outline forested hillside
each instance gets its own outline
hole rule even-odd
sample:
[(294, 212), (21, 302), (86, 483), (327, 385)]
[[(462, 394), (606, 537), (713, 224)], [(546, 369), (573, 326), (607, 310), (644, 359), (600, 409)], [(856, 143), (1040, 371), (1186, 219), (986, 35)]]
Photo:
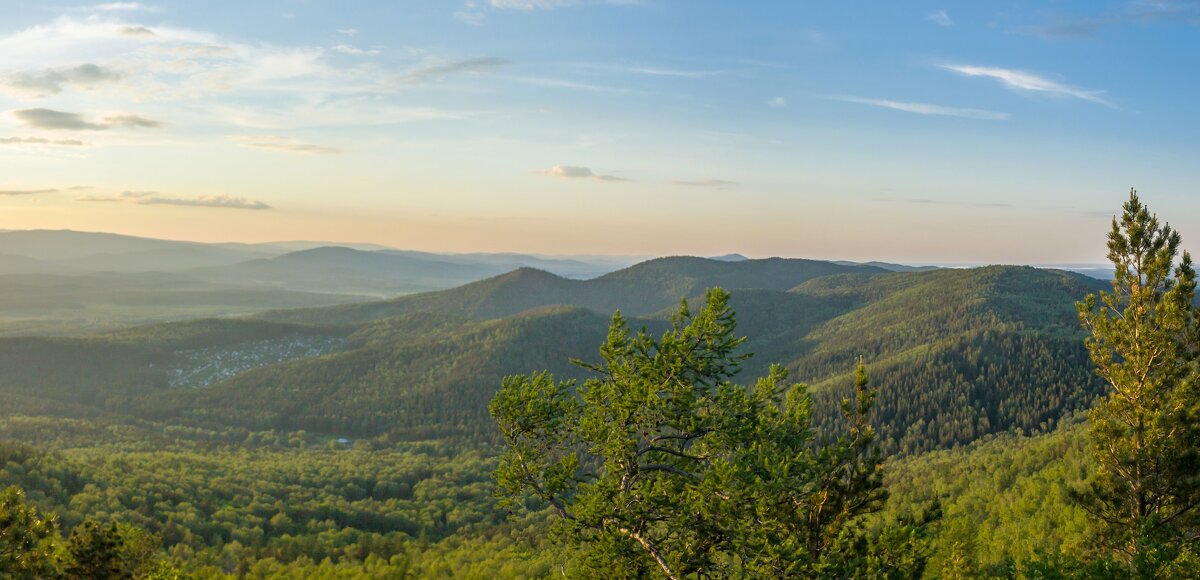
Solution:
[(859, 273), (882, 274), (887, 270), (869, 266), (844, 266), (822, 261), (787, 259), (748, 260), (733, 262), (690, 257), (672, 257), (651, 260), (589, 280), (571, 280), (540, 270), (525, 268), (450, 290), (403, 297), (391, 301), (323, 308), (290, 310), (263, 314), (262, 319), (311, 324), (341, 324), (358, 323), (411, 312), (436, 312), (457, 314), (473, 318), (497, 318), (548, 305), (572, 305), (607, 314), (619, 309), (627, 315), (642, 316), (673, 307), (681, 298), (700, 295), (707, 288), (787, 290), (807, 280), (835, 274)]
[[(751, 260), (731, 262), (693, 258), (668, 258), (651, 261), (589, 281), (570, 280), (527, 268), (459, 288), (381, 302), (274, 313), (253, 319), (162, 324), (78, 339), (12, 338), (0, 363), (2, 392), (14, 409), (84, 416), (100, 411), (126, 413), (157, 420), (180, 420), (210, 427), (237, 426), (253, 429), (300, 429), (354, 437), (387, 434), (399, 440), (452, 436), (494, 443), (496, 435), (485, 411), (500, 376), (546, 368), (566, 376), (581, 376), (569, 359), (593, 360), (612, 311), (647, 316), (632, 323), (657, 333), (683, 296), (700, 306), (702, 289), (722, 283), (735, 289), (732, 302), (751, 357), (742, 375), (760, 376), (772, 362), (787, 366), (796, 380), (811, 384), (817, 401), (816, 425), (832, 430), (840, 420), (835, 403), (847, 391), (854, 362), (862, 356), (872, 373), (885, 378), (874, 414), (885, 451), (910, 453), (966, 443), (988, 433), (1050, 430), (1059, 418), (1086, 407), (1097, 391), (1074, 320), (1073, 302), (1103, 283), (1072, 273), (1013, 267), (902, 272), (801, 260)], [(236, 375), (223, 380), (218, 372), (201, 390), (168, 388), (187, 351), (222, 352), (266, 348), (305, 336), (337, 338), (319, 357), (288, 361), (290, 353), (239, 364)]]
[[(504, 566), (510, 575), (545, 575), (555, 557), (528, 553), (547, 524), (536, 514), (522, 524), (508, 523), (489, 498), (497, 432), (486, 410), (503, 376), (549, 369), (562, 379), (588, 376), (570, 359), (595, 360), (613, 310), (637, 314), (629, 323), (657, 337), (684, 296), (700, 309), (703, 289), (717, 283), (733, 287), (732, 304), (748, 358), (738, 380), (747, 381), (779, 362), (810, 387), (817, 438), (846, 427), (837, 403), (851, 388), (853, 366), (861, 355), (879, 390), (871, 414), (883, 452), (903, 458), (889, 467), (888, 486), (894, 497), (880, 523), (940, 509), (937, 540), (925, 545), (933, 568), (969, 563), (973, 570), (994, 572), (1084, 542), (1091, 529), (1079, 512), (1059, 506), (1066, 488), (1089, 477), (1078, 428), (1069, 421), (1100, 392), (1083, 348), (1073, 303), (1102, 284), (1074, 273), (1014, 267), (899, 272), (792, 260), (726, 262), (694, 258), (659, 259), (590, 281), (569, 280), (528, 268), (455, 289), (381, 302), (275, 313), (259, 317), (158, 324), (78, 338), (7, 338), (0, 352), (0, 395), (5, 411), (0, 436), (36, 447), (8, 447), (9, 466), (0, 481), (21, 486), (41, 509), (61, 514), (65, 529), (80, 525), (84, 515), (100, 513), (158, 534), (173, 559), (200, 573), (315, 573), (357, 566), (374, 574), (476, 574), (490, 566)], [(201, 382), (179, 382), (197, 357), (215, 361)], [(148, 473), (169, 473), (170, 484)], [(1030, 534), (1028, 518), (1041, 522)], [(495, 559), (478, 559), (481, 548)]]
[[(885, 377), (875, 414), (886, 450), (909, 453), (969, 442), (984, 434), (1019, 429), (1026, 432), (1050, 430), (1060, 417), (1086, 407), (1100, 387), (1091, 374), (1074, 320), (1073, 302), (1103, 283), (1075, 274), (1016, 266), (900, 273), (879, 272), (817, 276), (789, 285), (814, 273), (809, 264), (780, 261), (728, 263), (697, 259), (654, 261), (601, 278), (603, 292), (588, 289), (587, 282), (565, 280), (542, 272), (524, 270), (462, 288), (382, 303), (308, 311), (271, 317), (329, 322), (389, 314), (399, 308), (441, 313), (453, 320), (487, 318), (499, 313), (562, 303), (616, 305), (624, 312), (656, 311), (634, 326), (665, 323), (670, 288), (689, 293), (698, 307), (695, 286), (721, 280), (734, 284), (758, 284), (761, 288), (734, 292), (733, 303), (741, 329), (749, 338), (744, 351), (754, 354), (743, 374), (761, 375), (771, 363), (785, 364), (797, 379), (812, 384), (818, 401), (817, 425), (831, 429), (839, 419), (835, 403), (845, 391), (856, 356), (863, 356), (872, 372)], [(289, 416), (291, 422), (246, 424), (310, 429), (322, 427), (344, 433), (369, 435), (416, 426), (396, 418), (426, 417), (418, 424), (442, 425), (438, 433), (490, 438), (484, 407), (496, 384), (470, 379), (481, 368), (504, 374), (542, 368), (565, 372), (568, 358), (595, 359), (594, 337), (602, 335), (606, 310), (587, 317), (581, 313), (553, 322), (543, 313), (522, 315), (476, 329), (468, 324), (446, 327), (418, 351), (411, 343), (392, 339), (370, 345), (352, 338), (349, 353), (248, 374), (197, 395), (207, 402), (184, 405), (191, 417), (200, 416), (209, 405), (232, 408), (237, 400), (278, 400), (279, 385), (293, 385), (308, 406), (325, 408), (332, 418), (319, 423), (271, 408), (264, 416)], [(398, 316), (366, 325), (359, 333), (424, 334), (403, 331), (415, 318)], [(541, 320), (547, 321), (534, 333), (507, 331)], [(254, 413), (245, 407), (217, 414), (242, 418)], [(312, 384), (343, 384), (336, 394)], [(377, 397), (404, 404), (376, 404)]]

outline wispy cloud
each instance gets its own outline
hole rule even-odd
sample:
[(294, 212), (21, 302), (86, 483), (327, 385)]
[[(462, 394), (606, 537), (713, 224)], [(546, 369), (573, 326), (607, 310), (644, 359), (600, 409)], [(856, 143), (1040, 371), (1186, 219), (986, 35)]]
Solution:
[(693, 187), (716, 188), (721, 189), (739, 185), (739, 183), (735, 181), (724, 180), (720, 179), (704, 179), (700, 180), (681, 180), (673, 182), (678, 185)]
[(350, 37), (357, 36), (358, 30), (354, 28), (345, 28), (343, 29), (339, 29), (336, 31), (338, 34)]
[(73, 139), (51, 139), (39, 137), (0, 137), (0, 145), (26, 145), (67, 146), (86, 146), (89, 144), (82, 141)]
[(598, 93), (605, 93), (617, 95), (626, 95), (638, 92), (631, 89), (589, 83), (585, 83), (562, 79), (539, 77), (509, 77), (514, 80), (535, 86), (551, 88), (557, 88)]
[(905, 198), (897, 199), (894, 198), (885, 200), (890, 202), (899, 203), (921, 205), (934, 205), (984, 209), (991, 208), (1004, 208), (1015, 207), (1014, 204), (1001, 202), (989, 202), (983, 201), (979, 202), (955, 200), (924, 198)]
[(787, 101), (785, 97), (781, 96), (776, 96), (766, 101), (766, 104), (770, 107), (777, 108), (781, 108), (787, 106)]
[(105, 128), (118, 127), (157, 128), (162, 128), (165, 124), (159, 121), (133, 114), (119, 114), (107, 116), (103, 120), (103, 124)]
[[(640, 4), (642, 0), (487, 0), (488, 5), (497, 9), (512, 9), (525, 11), (553, 9), (591, 4), (626, 5), (635, 5)], [(468, 1), (468, 6), (474, 5), (474, 0)]]
[(271, 209), (269, 205), (261, 201), (253, 200), (247, 198), (224, 195), (189, 197), (180, 197), (168, 195), (152, 191), (125, 191), (118, 195), (108, 196), (95, 195), (78, 197), (77, 201), (92, 202), (103, 202), (126, 203), (141, 205), (168, 205), (194, 207), (261, 210)]
[(380, 49), (363, 49), (347, 44), (339, 44), (332, 47), (332, 50), (339, 53), (355, 56), (373, 56), (381, 54)]
[[(234, 125), (272, 131), (328, 126), (385, 124), (428, 119), (459, 119), (486, 114), (480, 111), (447, 111), (395, 99), (400, 89), (457, 75), (483, 74), (508, 62), (498, 58), (456, 59), (431, 55), (419, 50), (395, 51), (393, 60), (346, 64), (344, 55), (367, 58), (379, 49), (348, 41), (331, 43), (329, 47), (286, 45), (237, 41), (206, 30), (139, 22), (136, 13), (93, 13), (84, 18), (70, 14), (0, 35), (0, 91), (23, 97), (70, 93), (79, 89), (104, 90), (105, 103), (186, 101), (190, 120), (214, 126)], [(79, 112), (78, 116), (47, 118), (31, 112), (24, 121), (9, 113), (9, 117), (27, 126), (53, 125), (61, 130), (98, 131), (110, 126), (151, 126), (143, 123), (104, 122), (100, 113)], [(90, 63), (111, 74), (86, 76), (87, 70), (63, 68), (64, 64)], [(15, 81), (25, 89), (11, 87), (5, 81)], [(99, 78), (121, 78), (100, 83)], [(64, 106), (48, 108), (72, 111)]]
[(23, 196), (43, 194), (54, 193), (60, 191), (56, 189), (32, 189), (30, 190), (0, 190), (0, 196)]
[(343, 152), (341, 149), (308, 143), (291, 138), (280, 136), (236, 136), (231, 138), (243, 146), (281, 152), (310, 155), (324, 155), (339, 154)]
[(597, 174), (588, 167), (584, 166), (578, 166), (558, 165), (545, 170), (537, 172), (539, 173), (554, 177), (570, 179), (588, 179), (613, 182), (626, 182), (631, 180), (611, 175)]
[(48, 69), (37, 72), (22, 72), (6, 75), (0, 79), (0, 84), (21, 96), (33, 98), (43, 98), (61, 93), (67, 87), (90, 88), (107, 83), (120, 81), (124, 76), (121, 72), (95, 64), (88, 63), (69, 68)]
[(1070, 18), (1060, 18), (1050, 23), (1026, 28), (1022, 31), (1047, 40), (1078, 39), (1094, 37), (1105, 25), (1105, 21), (1086, 17), (1072, 17)]
[(940, 26), (947, 27), (953, 26), (955, 23), (949, 15), (946, 10), (937, 10), (927, 15), (928, 20)]
[(141, 128), (158, 128), (163, 126), (163, 122), (132, 114), (116, 114), (107, 116), (97, 122), (87, 120), (78, 114), (42, 108), (11, 111), (10, 113), (16, 120), (29, 127), (54, 130), (85, 130), (92, 131), (105, 130), (116, 127)]
[(578, 4), (578, 0), (488, 0), (489, 5), (494, 8), (523, 10), (548, 9), (565, 7)]
[(653, 76), (672, 77), (694, 79), (704, 79), (723, 74), (719, 71), (689, 70), (674, 69), (646, 66), (634, 66), (632, 67), (619, 67), (619, 70), (635, 73)]
[(868, 105), (924, 115), (948, 116), (966, 118), (988, 120), (1006, 120), (1011, 116), (1007, 113), (971, 108), (951, 107), (925, 103), (900, 101), (849, 96), (831, 97), (840, 101)]
[(1200, 23), (1200, 2), (1193, 0), (1132, 0), (1129, 11), (1129, 18), (1141, 21), (1149, 21), (1161, 19), (1169, 19), (1173, 21), (1180, 21), (1194, 23)]
[(144, 26), (124, 26), (119, 29), (121, 35), (133, 37), (139, 37), (156, 36), (153, 30)]
[(485, 13), (472, 9), (464, 9), (453, 12), (453, 17), (459, 21), (470, 25), (481, 26), (486, 19)]
[(493, 57), (481, 57), (459, 60), (439, 62), (430, 62), (396, 77), (397, 83), (409, 85), (426, 83), (453, 74), (478, 74), (488, 72), (505, 65), (510, 64), (509, 60)]
[(1012, 69), (966, 65), (953, 65), (947, 64), (940, 67), (968, 76), (990, 78), (1000, 82), (1003, 86), (1015, 90), (1043, 94), (1054, 97), (1065, 97), (1081, 99), (1112, 107), (1113, 105), (1103, 97), (1104, 91), (1083, 89), (1064, 84), (1029, 72)]
[(84, 12), (159, 12), (162, 10), (160, 7), (138, 2), (111, 2), (77, 7), (73, 10)]

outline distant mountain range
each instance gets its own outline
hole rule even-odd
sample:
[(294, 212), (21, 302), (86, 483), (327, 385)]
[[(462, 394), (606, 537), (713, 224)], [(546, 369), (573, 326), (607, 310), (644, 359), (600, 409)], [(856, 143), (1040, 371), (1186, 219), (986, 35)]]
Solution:
[[(583, 377), (569, 359), (593, 360), (614, 310), (621, 309), (633, 327), (660, 333), (685, 296), (696, 306), (711, 286), (730, 288), (746, 351), (754, 353), (743, 374), (746, 382), (765, 371), (769, 363), (784, 364), (796, 380), (808, 383), (816, 401), (814, 424), (826, 430), (841, 421), (836, 402), (848, 392), (855, 361), (862, 356), (880, 393), (875, 413), (881, 439), (889, 452), (908, 453), (966, 443), (993, 432), (1044, 430), (1088, 405), (1100, 388), (1089, 366), (1073, 302), (1107, 284), (1075, 273), (1013, 266), (894, 272), (879, 266), (790, 259), (736, 260), (673, 257), (650, 260), (588, 280), (572, 279), (527, 267), (454, 288), (368, 302), (266, 312), (247, 319), (170, 323), (81, 338), (13, 338), (0, 340), (0, 404), (13, 412), (79, 414), (127, 413), (170, 422), (290, 431), (299, 429), (341, 436), (388, 436), (397, 441), (449, 437), (495, 441), (486, 407), (504, 375), (549, 369), (564, 377)], [(266, 276), (279, 265), (337, 262), (379, 264), (413, 257), (343, 249), (313, 249), (240, 265), (248, 275)], [(169, 387), (199, 348), (212, 360), (239, 360), (237, 373), (202, 388)], [(296, 359), (297, 335), (337, 348)]]
[[(482, 275), (478, 279), (520, 267), (536, 267), (570, 277), (592, 277), (635, 263), (637, 258), (606, 256), (554, 257), (509, 253), (446, 254), (399, 250), (379, 245), (308, 241), (290, 241), (250, 244), (240, 243), (206, 243), (153, 239), (115, 234), (61, 230), (26, 230), (22, 231), (0, 231), (0, 274), (123, 272), (182, 272), (193, 269), (226, 266), (330, 247), (346, 249), (365, 254), (385, 254), (405, 257), (415, 260), (481, 268)], [(313, 262), (303, 262), (301, 267), (313, 267)]]
[(220, 243), (212, 244), (143, 238), (113, 234), (69, 231), (34, 230), (0, 232), (0, 289), (9, 288), (10, 294), (0, 298), (0, 335), (32, 333), (56, 334), (107, 329), (132, 324), (210, 316), (235, 315), (266, 310), (345, 303), (450, 288), (525, 267), (536, 267), (570, 278), (592, 278), (634, 263), (634, 258), (600, 256), (554, 257), (508, 253), (443, 254), (398, 250), (372, 244), (331, 244), (326, 242), (294, 241), (253, 244)]
[[(601, 312), (619, 308), (636, 315), (652, 313), (705, 286), (785, 290), (811, 277), (849, 268), (845, 272), (922, 272), (938, 268), (877, 262), (863, 263), (784, 259), (753, 260), (736, 253), (709, 258), (678, 258), (669, 263), (680, 271), (662, 272), (662, 260), (645, 261), (628, 270), (639, 259), (619, 256), (547, 256), (511, 253), (436, 253), (394, 249), (372, 244), (335, 244), (317, 241), (289, 241), (251, 244), (186, 242), (67, 230), (0, 231), (0, 287), (11, 293), (0, 300), (0, 335), (77, 333), (111, 329), (132, 324), (342, 304), (347, 320), (360, 321), (383, 312), (397, 314), (423, 308), (427, 302), (459, 301), (458, 309), (472, 317), (511, 315), (526, 307), (549, 303), (575, 304)], [(380, 303), (374, 301), (466, 286), (449, 294)], [(1111, 273), (1079, 266), (1078, 271), (1101, 279)], [(637, 278), (637, 289), (617, 290)], [(292, 313), (278, 316), (301, 317), (308, 314)]]

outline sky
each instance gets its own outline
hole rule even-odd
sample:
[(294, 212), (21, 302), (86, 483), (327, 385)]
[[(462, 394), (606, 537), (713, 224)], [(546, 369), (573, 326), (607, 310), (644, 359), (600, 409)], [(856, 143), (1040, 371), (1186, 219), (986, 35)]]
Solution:
[(333, 240), (433, 251), (512, 251), (561, 254), (780, 256), (921, 263), (1103, 263), (1108, 225), (1133, 186), (1151, 208), (1200, 249), (1200, 2), (1192, 0), (926, 2), (634, 0), (297, 0), (87, 3), (0, 0), (0, 228), (85, 230), (203, 241)]

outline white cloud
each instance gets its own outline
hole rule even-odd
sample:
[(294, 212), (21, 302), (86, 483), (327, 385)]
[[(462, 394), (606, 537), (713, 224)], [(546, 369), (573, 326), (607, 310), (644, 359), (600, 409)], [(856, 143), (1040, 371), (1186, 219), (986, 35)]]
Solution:
[(80, 140), (70, 139), (52, 139), (40, 137), (0, 137), (0, 145), (12, 145), (21, 146), (25, 145), (40, 146), (66, 146), (70, 147), (85, 146), (89, 144)]
[(681, 78), (698, 79), (696, 80), (712, 77), (722, 73), (715, 71), (669, 69), (654, 67), (642, 66), (640, 67), (612, 67), (617, 70), (653, 76), (678, 77)]
[(268, 136), (235, 136), (231, 138), (243, 146), (281, 152), (311, 155), (322, 155), (339, 154), (344, 152), (337, 148), (308, 143), (291, 138), (280, 136), (266, 135)]
[(373, 56), (381, 54), (380, 49), (361, 49), (349, 44), (340, 44), (332, 47), (332, 50), (339, 53), (356, 56)]
[(640, 4), (640, 0), (488, 0), (488, 4), (493, 8), (500, 9), (512, 9), (525, 11), (553, 9), (588, 4), (631, 5)]
[(940, 26), (947, 27), (953, 26), (955, 24), (951, 17), (948, 14), (946, 10), (937, 10), (927, 15), (927, 19)]
[(339, 34), (350, 37), (357, 36), (358, 30), (353, 28), (347, 28), (343, 29), (338, 29), (337, 32)]
[(461, 22), (476, 26), (482, 25), (486, 18), (484, 13), (475, 10), (465, 9), (456, 11), (453, 13), (453, 17)]
[(68, 87), (87, 89), (102, 85), (119, 81), (125, 76), (122, 72), (91, 63), (70, 67), (46, 69), (41, 71), (13, 73), (0, 77), (0, 84), (21, 96), (32, 98), (43, 98), (58, 94)]
[(481, 57), (468, 59), (445, 61), (431, 61), (394, 78), (397, 83), (406, 85), (426, 83), (453, 74), (478, 74), (490, 71), (511, 63), (507, 60), (493, 57)]
[(1063, 84), (1029, 72), (1011, 69), (965, 65), (942, 65), (942, 68), (956, 72), (967, 76), (991, 78), (999, 82), (1006, 87), (1015, 90), (1038, 93), (1056, 97), (1068, 97), (1081, 99), (1109, 106), (1114, 106), (1103, 97), (1104, 91), (1082, 89)]
[(637, 92), (630, 89), (572, 81), (562, 79), (535, 77), (510, 77), (513, 80), (540, 87), (557, 88), (590, 92), (599, 93), (605, 93), (617, 95), (625, 95)]
[(161, 128), (164, 123), (138, 115), (125, 113), (109, 115), (98, 121), (89, 121), (78, 114), (41, 108), (10, 111), (13, 118), (26, 126), (34, 128), (56, 130), (87, 130), (92, 131), (105, 130), (116, 127), (141, 128)]
[(631, 180), (610, 175), (597, 174), (588, 167), (580, 166), (557, 165), (549, 169), (537, 172), (549, 176), (570, 179), (588, 179), (613, 182), (622, 182)]
[(208, 107), (209, 115), (227, 124), (249, 129), (277, 131), (327, 127), (376, 126), (418, 122), (446, 120), (460, 120), (478, 116), (480, 112), (447, 110), (430, 107), (409, 107), (390, 105), (373, 98), (351, 98), (333, 102), (322, 99), (309, 99), (297, 104), (266, 107), (226, 104), (215, 104)]
[(916, 102), (907, 102), (884, 99), (877, 99), (848, 96), (832, 97), (839, 101), (868, 105), (924, 115), (948, 116), (988, 120), (1006, 120), (1011, 116), (1006, 113), (980, 109), (952, 107)]
[(160, 12), (162, 8), (137, 2), (111, 2), (76, 8), (77, 11), (98, 12)]
[(56, 189), (39, 189), (33, 190), (23, 189), (21, 190), (0, 190), (0, 196), (22, 196), (55, 193), (59, 191)]
[[(365, 57), (378, 53), (377, 49), (342, 43), (334, 47), (279, 45), (235, 41), (206, 31), (137, 22), (135, 12), (116, 12), (77, 17), (71, 14), (0, 36), (0, 90), (31, 97), (69, 94), (79, 88), (96, 92), (96, 99), (70, 106), (119, 107), (128, 102), (184, 101), (188, 125), (237, 126), (273, 131), (344, 124), (365, 125), (435, 119), (459, 119), (480, 114), (395, 102), (395, 95), (408, 86), (459, 74), (480, 74), (508, 63), (503, 59), (484, 57), (460, 60), (432, 56), (419, 51), (395, 51), (396, 60), (346, 63), (343, 54)], [(121, 117), (107, 124), (102, 119), (78, 117), (50, 119), (78, 130), (97, 130), (106, 125), (147, 126)]]
[(785, 97), (781, 96), (777, 96), (765, 101), (767, 105), (774, 108), (781, 108), (787, 106), (787, 101)]
[(126, 191), (118, 195), (108, 196), (93, 195), (78, 197), (77, 201), (127, 203), (138, 205), (168, 205), (194, 207), (261, 210), (271, 209), (271, 206), (261, 201), (246, 198), (223, 195), (184, 197), (173, 196), (152, 191)]
[(549, 9), (570, 6), (577, 4), (577, 0), (488, 0), (490, 5), (494, 8), (524, 10)]
[(679, 180), (674, 182), (674, 184), (692, 187), (700, 187), (722, 189), (738, 185), (739, 183), (735, 181), (724, 180), (720, 179), (704, 179), (700, 180)]
[(153, 30), (144, 26), (125, 26), (119, 29), (119, 31), (123, 36), (156, 36)]

